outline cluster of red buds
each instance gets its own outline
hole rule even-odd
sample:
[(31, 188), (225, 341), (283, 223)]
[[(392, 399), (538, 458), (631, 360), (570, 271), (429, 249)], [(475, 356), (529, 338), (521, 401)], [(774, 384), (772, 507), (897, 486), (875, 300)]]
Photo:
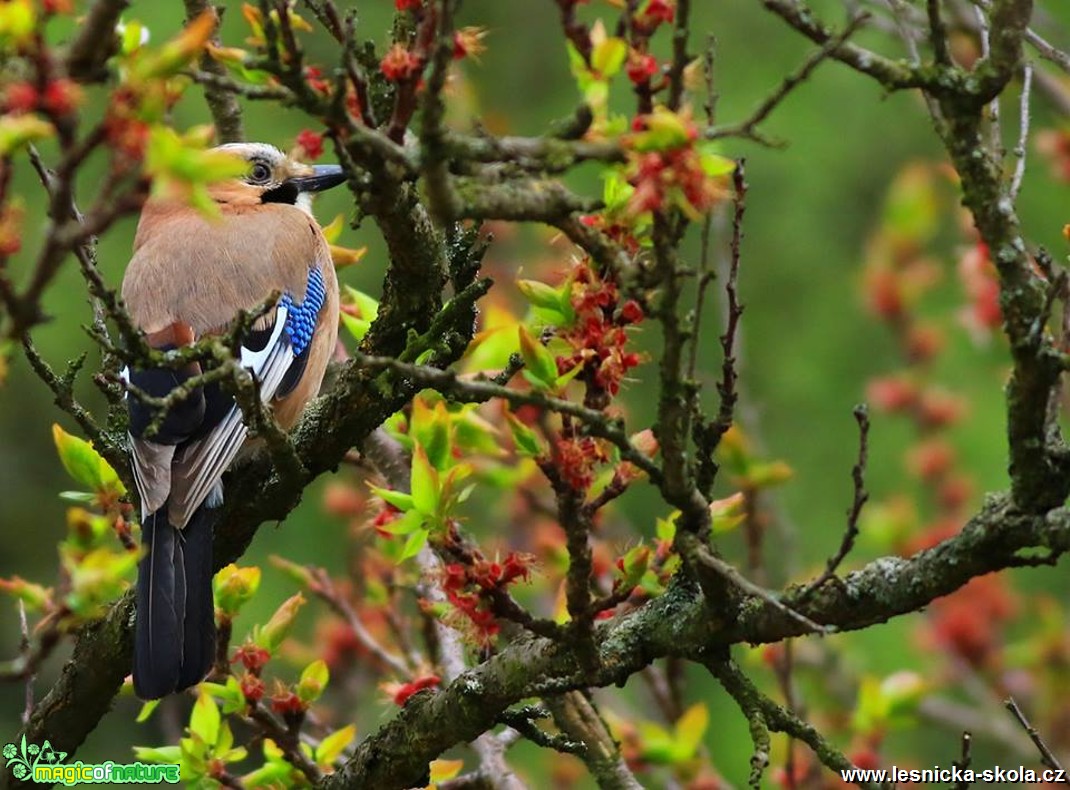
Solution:
[(699, 133), (686, 114), (678, 115), (666, 112), (656, 112), (649, 115), (640, 115), (633, 120), (630, 144), (633, 149), (629, 158), (628, 181), (634, 188), (628, 207), (632, 214), (660, 211), (674, 204), (694, 219), (708, 211), (728, 194), (727, 179), (722, 175), (711, 175), (708, 168), (708, 160), (699, 149)]
[[(332, 86), (330, 82), (325, 76), (322, 68), (314, 65), (306, 65), (303, 73), (306, 84), (316, 93), (322, 96), (330, 96), (332, 92)], [(347, 84), (345, 102), (346, 110), (352, 118), (359, 119), (362, 115), (360, 101), (352, 84)]]
[(607, 398), (618, 394), (622, 381), (628, 372), (642, 361), (638, 353), (626, 350), (628, 335), (626, 329), (639, 323), (644, 319), (643, 308), (634, 300), (622, 300), (615, 283), (598, 275), (586, 261), (574, 268), (571, 303), (576, 315), (573, 326), (561, 334), (573, 350), (570, 355), (556, 357), (559, 374), (566, 374), (578, 365), (584, 366), (583, 377), (588, 386), (588, 404), (601, 405)]
[(144, 156), (149, 136), (149, 125), (138, 117), (137, 107), (140, 100), (134, 92), (121, 88), (113, 94), (105, 121), (105, 136), (110, 148), (129, 160), (140, 161)]
[(480, 643), (486, 644), (501, 630), (490, 603), (490, 594), (505, 589), (513, 583), (530, 580), (533, 556), (510, 551), (502, 561), (490, 561), (478, 556), (470, 564), (452, 563), (444, 567), (442, 587), (451, 606), (469, 621)]
[(295, 143), (298, 155), (301, 159), (314, 161), (322, 156), (324, 151), (324, 135), (312, 131), (308, 129), (303, 129), (296, 137)]
[(59, 117), (67, 115), (75, 109), (82, 100), (82, 92), (77, 84), (67, 78), (57, 78), (49, 81), (42, 90), (30, 82), (12, 82), (5, 88), (3, 98), (4, 112), (14, 114), (41, 111), (49, 115)]
[(585, 492), (593, 482), (596, 467), (607, 460), (607, 456), (598, 441), (591, 437), (558, 438), (554, 448), (554, 464), (563, 481), (576, 491)]
[(250, 704), (254, 704), (264, 697), (265, 686), (261, 676), (263, 669), (270, 659), (269, 651), (250, 642), (247, 642), (235, 650), (231, 663), (241, 663), (246, 670), (239, 680), (239, 684), (246, 701)]
[(931, 604), (929, 615), (929, 637), (941, 647), (949, 650), (976, 669), (990, 668), (998, 659), (1003, 627), (1015, 614), (1018, 608), (1017, 601), (1008, 587), (1005, 576), (992, 574), (976, 578), (953, 595), (939, 599)]
[(396, 42), (381, 60), (379, 69), (386, 79), (392, 82), (403, 82), (408, 81), (420, 75), (425, 65), (425, 58), (401, 44)]
[(969, 248), (959, 261), (958, 271), (960, 279), (969, 301), (961, 315), (961, 320), (975, 338), (987, 338), (993, 332), (999, 330), (1002, 324), (1002, 313), (999, 301), (1000, 292), (997, 273), (990, 256), (988, 246), (983, 242), (979, 241)]
[(387, 688), (395, 704), (400, 707), (404, 705), (411, 696), (421, 691), (439, 686), (441, 682), (441, 678), (437, 675), (433, 674), (428, 674), (416, 678), (403, 684), (397, 684), (391, 685)]
[(647, 0), (636, 13), (633, 19), (635, 25), (646, 35), (651, 35), (662, 23), (671, 24), (675, 17), (675, 0)]
[(665, 152), (650, 152), (639, 156), (630, 182), (636, 188), (631, 203), (632, 210), (636, 213), (662, 210), (665, 206), (667, 195), (671, 188), (678, 187), (692, 206), (699, 212), (707, 210), (715, 203), (720, 194), (706, 177), (693, 150), (683, 148)]

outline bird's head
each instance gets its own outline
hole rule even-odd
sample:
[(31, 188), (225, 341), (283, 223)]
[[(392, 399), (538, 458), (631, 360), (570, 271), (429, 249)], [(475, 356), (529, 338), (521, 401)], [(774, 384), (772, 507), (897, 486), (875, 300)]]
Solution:
[(263, 143), (232, 143), (219, 146), (219, 150), (240, 156), (248, 162), (248, 170), (243, 178), (212, 185), (208, 192), (217, 202), (238, 204), (279, 203), (294, 205), (309, 212), (313, 194), (343, 183), (346, 177), (339, 165), (309, 165), (297, 161), (271, 145)]

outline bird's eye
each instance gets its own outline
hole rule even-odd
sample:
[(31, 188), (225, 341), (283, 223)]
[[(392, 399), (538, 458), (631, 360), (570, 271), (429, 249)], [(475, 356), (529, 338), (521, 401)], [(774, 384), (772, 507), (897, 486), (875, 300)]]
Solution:
[(258, 162), (253, 165), (249, 175), (249, 180), (253, 183), (266, 183), (270, 178), (272, 173), (269, 166), (261, 162)]

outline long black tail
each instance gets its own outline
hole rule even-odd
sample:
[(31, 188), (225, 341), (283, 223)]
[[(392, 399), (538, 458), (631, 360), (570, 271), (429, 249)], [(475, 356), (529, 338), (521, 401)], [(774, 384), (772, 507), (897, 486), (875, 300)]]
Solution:
[(214, 605), (212, 587), (212, 532), (218, 509), (201, 506), (183, 530), (177, 530), (167, 521), (166, 504), (143, 521), (143, 541), (146, 551), (139, 564), (136, 595), (137, 607), (134, 664), (134, 686), (136, 694), (143, 699), (156, 699), (199, 683), (211, 668), (215, 650)]

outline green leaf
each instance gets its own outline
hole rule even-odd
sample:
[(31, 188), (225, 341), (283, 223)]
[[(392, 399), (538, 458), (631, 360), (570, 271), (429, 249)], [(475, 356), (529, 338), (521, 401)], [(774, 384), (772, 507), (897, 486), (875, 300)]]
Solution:
[(554, 388), (558, 376), (557, 365), (553, 354), (535, 338), (531, 334), (522, 324), (518, 329), (520, 348), (526, 367), (526, 372), (530, 381), (537, 386), (544, 389)]
[(190, 733), (200, 739), (203, 744), (214, 746), (219, 738), (221, 718), (219, 710), (213, 698), (206, 691), (202, 691), (193, 707), (189, 724)]
[(142, 723), (148, 720), (160, 703), (161, 699), (156, 699), (144, 702), (138, 715), (136, 718), (136, 723)]
[(451, 436), (451, 418), (442, 400), (435, 403), (434, 408), (429, 408), (426, 401), (421, 397), (413, 400), (409, 432), (416, 445), (423, 448), (431, 465), (436, 469), (442, 470), (449, 466), (452, 459)]
[[(51, 137), (55, 134), (55, 129), (51, 124), (35, 115), (29, 114), (21, 115), (7, 115), (0, 118), (0, 156), (8, 157), (21, 148), (35, 141)], [(8, 6), (0, 5), (0, 9)]]
[(522, 422), (511, 411), (505, 411), (505, 418), (510, 428), (514, 444), (519, 454), (534, 457), (541, 454), (541, 450), (537, 436), (534, 431)]
[(675, 511), (669, 518), (664, 519), (660, 518), (656, 519), (656, 537), (661, 541), (671, 543), (674, 539), (676, 531), (676, 519), (679, 515), (679, 511)]
[(407, 539), (398, 560), (400, 562), (415, 556), (427, 545), (429, 534), (429, 530), (425, 529), (419, 529), (412, 532)]
[(566, 45), (571, 72), (576, 79), (576, 83), (581, 92), (585, 92), (587, 88), (593, 81), (593, 76), (584, 57), (574, 45), (571, 41), (566, 41)]
[(639, 584), (648, 567), (651, 554), (649, 547), (640, 545), (628, 551), (621, 559), (622, 569), (620, 579), (620, 589), (625, 590), (630, 590)]
[(32, 36), (37, 25), (35, 8), (31, 0), (10, 0), (0, 5), (0, 45), (5, 47), (26, 44)]
[(703, 703), (696, 703), (686, 710), (676, 723), (674, 728), (676, 755), (677, 761), (690, 760), (695, 754), (709, 724), (709, 714), (707, 706)]
[(398, 491), (371, 485), (369, 487), (374, 494), (395, 507), (402, 512), (408, 512), (414, 508), (414, 503), (412, 495)]
[(329, 767), (339, 758), (346, 747), (356, 738), (356, 726), (351, 724), (334, 732), (322, 739), (315, 752), (315, 760), (320, 766), (325, 768)]
[(67, 433), (57, 424), (52, 425), (54, 443), (61, 461), (68, 474), (76, 481), (96, 492), (106, 491), (121, 496), (127, 493), (116, 472), (96, 451), (91, 443)]
[(307, 704), (314, 702), (321, 696), (329, 681), (329, 670), (324, 660), (318, 659), (307, 666), (301, 674), (296, 691), (299, 698)]
[(737, 167), (737, 163), (731, 159), (718, 154), (703, 154), (700, 158), (700, 163), (705, 175), (711, 178), (718, 178), (727, 176), (733, 173)]
[(359, 343), (364, 339), (371, 326), (372, 322), (354, 317), (343, 311), (340, 315), (342, 324), (353, 339)]
[(164, 746), (160, 747), (134, 747), (134, 754), (138, 761), (149, 763), (175, 764), (180, 762), (182, 755), (180, 746)]
[(416, 511), (427, 517), (433, 517), (438, 511), (440, 493), (438, 473), (431, 464), (426, 452), (422, 446), (417, 445), (414, 450), (412, 458), (411, 475), (412, 497), (413, 505)]
[(260, 583), (261, 575), (260, 568), (256, 566), (240, 567), (232, 563), (220, 570), (216, 575), (214, 581), (214, 593), (216, 606), (230, 617), (236, 615), (242, 606), (255, 595)]
[(554, 310), (558, 310), (560, 303), (560, 294), (556, 289), (545, 283), (534, 280), (521, 279), (516, 283), (523, 296), (534, 306)]
[(199, 56), (216, 29), (218, 18), (214, 12), (206, 10), (193, 20), (173, 39), (167, 42), (155, 52), (147, 53), (136, 64), (134, 77), (140, 80), (151, 80), (175, 75)]
[(692, 139), (692, 130), (682, 116), (660, 105), (646, 117), (646, 129), (632, 136), (632, 148), (640, 153), (656, 151), (662, 152), (677, 149), (688, 145)]
[(200, 683), (200, 689), (210, 694), (222, 703), (222, 714), (229, 714), (244, 710), (246, 706), (246, 700), (237, 679), (234, 675), (228, 675), (225, 685), (209, 682)]
[(604, 78), (610, 78), (619, 72), (627, 57), (628, 47), (623, 38), (609, 37), (599, 42), (593, 49), (591, 59), (591, 66)]
[(267, 624), (257, 629), (254, 635), (254, 640), (256, 644), (272, 653), (275, 653), (291, 629), (296, 618), (297, 613), (306, 601), (302, 593), (297, 593), (280, 605)]

